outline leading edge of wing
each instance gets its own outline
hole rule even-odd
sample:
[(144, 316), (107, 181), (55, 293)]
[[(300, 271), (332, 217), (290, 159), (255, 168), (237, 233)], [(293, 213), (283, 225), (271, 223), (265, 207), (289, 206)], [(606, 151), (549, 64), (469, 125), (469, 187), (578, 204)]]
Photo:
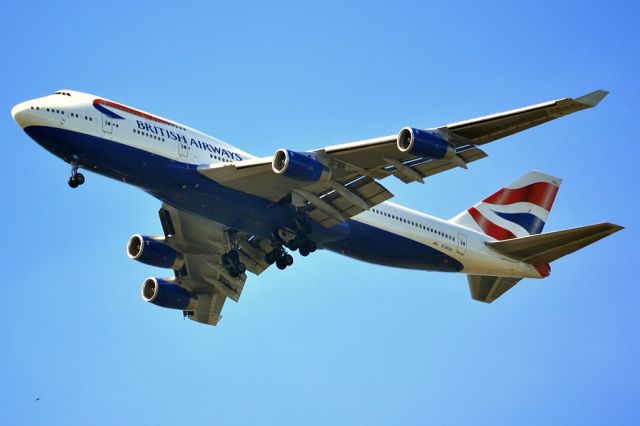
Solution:
[(501, 118), (525, 112), (528, 112), (553, 106), (561, 102), (574, 102), (581, 105), (582, 107), (576, 109), (576, 111), (583, 109), (592, 108), (598, 105), (610, 92), (603, 90), (597, 90), (577, 98), (563, 98), (544, 102), (528, 106), (506, 111), (456, 122), (447, 125), (446, 127), (453, 131), (458, 127), (462, 127), (466, 125), (473, 124), (480, 122)]

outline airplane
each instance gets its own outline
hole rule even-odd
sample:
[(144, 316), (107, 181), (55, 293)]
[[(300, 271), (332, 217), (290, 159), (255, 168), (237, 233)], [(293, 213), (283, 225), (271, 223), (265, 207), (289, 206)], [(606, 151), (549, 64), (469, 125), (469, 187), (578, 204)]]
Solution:
[(272, 156), (258, 157), (185, 125), (102, 97), (71, 90), (59, 90), (53, 94), (17, 104), (10, 113), (27, 135), (47, 150), (72, 166), (68, 184), (73, 189), (86, 183), (80, 168), (138, 187), (162, 202), (159, 214), (164, 236), (132, 235), (125, 248), (130, 258), (155, 267), (173, 270), (173, 277), (144, 279), (141, 291), (143, 301), (182, 312), (183, 317), (208, 325), (218, 325), (226, 298), (238, 302), (249, 271), (257, 276), (273, 264), (281, 271), (293, 265), (292, 251), (305, 257), (321, 248), (366, 262), (398, 268), (466, 273), (472, 299), (490, 304), (524, 278), (544, 278), (550, 275), (550, 263), (624, 228), (615, 224), (603, 223), (546, 233), (542, 232), (562, 179), (533, 170), (447, 221), (388, 201), (393, 195), (380, 182), (391, 176), (405, 183), (423, 182), (426, 178), (485, 158), (483, 145), (552, 120), (597, 105), (609, 92), (599, 90), (577, 98), (566, 98), (428, 129), (404, 127), (397, 134), (301, 152), (279, 148)]

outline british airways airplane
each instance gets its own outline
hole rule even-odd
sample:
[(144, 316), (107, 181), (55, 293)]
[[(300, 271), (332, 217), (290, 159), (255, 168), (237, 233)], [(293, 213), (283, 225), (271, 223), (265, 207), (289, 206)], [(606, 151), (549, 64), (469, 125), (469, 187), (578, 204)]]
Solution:
[(248, 272), (258, 275), (274, 263), (281, 270), (293, 265), (292, 251), (304, 257), (322, 248), (371, 263), (401, 268), (466, 273), (472, 298), (490, 304), (524, 278), (544, 278), (550, 275), (549, 263), (622, 229), (617, 225), (604, 223), (541, 234), (562, 180), (533, 170), (447, 221), (387, 201), (393, 196), (380, 182), (391, 176), (405, 183), (424, 182), (425, 178), (487, 157), (480, 146), (571, 113), (596, 106), (608, 93), (600, 90), (575, 99), (567, 98), (429, 129), (405, 127), (398, 134), (302, 152), (279, 148), (273, 156), (259, 158), (182, 124), (101, 97), (70, 90), (65, 90), (18, 104), (11, 110), (13, 118), (36, 143), (71, 165), (70, 187), (75, 188), (85, 183), (81, 168), (139, 187), (163, 202), (158, 214), (165, 236), (132, 235), (126, 246), (128, 257), (149, 265), (174, 270), (171, 278), (147, 278), (140, 289), (144, 301), (181, 311), (186, 318), (216, 326), (226, 299), (239, 300)]

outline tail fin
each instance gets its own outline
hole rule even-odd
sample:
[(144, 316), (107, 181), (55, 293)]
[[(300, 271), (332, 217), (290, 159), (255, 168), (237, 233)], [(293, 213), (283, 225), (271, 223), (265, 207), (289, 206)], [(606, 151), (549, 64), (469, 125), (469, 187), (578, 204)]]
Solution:
[(539, 234), (542, 230), (546, 222), (560, 185), (561, 179), (535, 171), (530, 171), (519, 179), (451, 219), (452, 222), (483, 233), (497, 240), (503, 240)]

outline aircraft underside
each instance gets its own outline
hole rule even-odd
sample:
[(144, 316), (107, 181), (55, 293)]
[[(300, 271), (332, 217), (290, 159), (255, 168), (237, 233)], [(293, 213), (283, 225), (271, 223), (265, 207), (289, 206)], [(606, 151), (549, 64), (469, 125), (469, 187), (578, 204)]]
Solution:
[[(197, 172), (196, 166), (176, 161), (106, 139), (62, 129), (47, 127), (30, 127), (24, 130), (44, 148), (68, 162), (75, 161), (84, 168), (107, 177), (139, 187), (161, 201), (180, 209), (216, 222), (224, 227), (268, 239), (272, 238), (277, 229), (294, 228), (290, 218), (294, 213), (290, 208), (251, 195), (240, 193), (211, 181)], [(445, 272), (460, 272), (464, 267), (459, 261), (437, 250), (405, 237), (353, 220), (327, 229), (309, 219), (310, 231), (308, 235), (318, 246), (365, 262), (394, 267)]]

